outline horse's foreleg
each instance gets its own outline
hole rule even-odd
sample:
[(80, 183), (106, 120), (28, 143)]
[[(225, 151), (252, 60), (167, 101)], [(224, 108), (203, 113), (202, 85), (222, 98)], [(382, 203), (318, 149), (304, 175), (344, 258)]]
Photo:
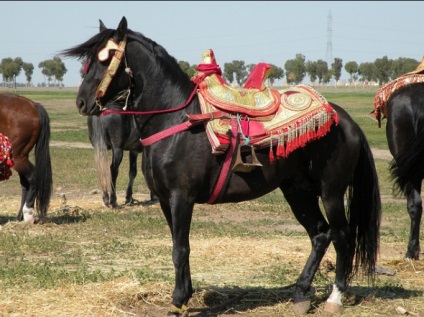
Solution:
[(298, 221), (306, 230), (311, 240), (312, 249), (304, 268), (297, 281), (294, 296), (294, 304), (293, 309), (296, 314), (306, 314), (310, 308), (310, 298), (306, 295), (310, 289), (313, 279), (323, 257), (330, 243), (330, 234), (329, 227), (320, 210), (317, 197), (311, 193), (305, 192), (294, 192), (289, 190), (284, 192), (285, 197), (290, 205), (295, 216)]
[(420, 195), (421, 189), (421, 183), (416, 185), (407, 198), (407, 208), (410, 218), (411, 222), (410, 227), (410, 235), (407, 249), (406, 258), (418, 260), (420, 252), (420, 243), (419, 239), (420, 231), (420, 226), (422, 215), (422, 200)]
[(128, 185), (126, 191), (125, 204), (132, 204), (133, 202), (133, 196), (132, 198), (133, 192), (133, 188), (134, 180), (137, 175), (137, 161), (138, 153), (130, 151), (129, 154), (129, 180)]
[[(166, 217), (171, 228), (173, 243), (172, 257), (175, 270), (175, 286), (172, 297), (172, 305), (169, 311), (170, 313), (178, 316), (183, 314), (183, 312), (187, 310), (187, 304), (193, 293), (189, 261), (190, 250), (189, 237), (192, 214), (194, 203), (190, 203), (179, 197), (172, 196), (174, 201), (169, 204), (173, 207), (167, 211), (164, 211)], [(169, 219), (169, 211), (170, 211), (172, 219)]]

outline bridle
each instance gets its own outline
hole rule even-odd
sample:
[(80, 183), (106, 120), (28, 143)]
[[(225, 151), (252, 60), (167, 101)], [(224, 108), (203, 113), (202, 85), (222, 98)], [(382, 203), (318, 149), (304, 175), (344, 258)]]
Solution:
[(113, 102), (124, 99), (126, 100), (125, 105), (123, 109), (126, 110), (131, 90), (131, 82), (132, 74), (131, 69), (127, 66), (127, 62), (125, 58), (125, 51), (127, 36), (125, 35), (122, 41), (117, 44), (111, 37), (108, 41), (105, 47), (98, 52), (98, 60), (102, 62), (108, 59), (110, 50), (115, 50), (115, 53), (107, 69), (104, 74), (102, 79), (96, 91), (96, 104), (102, 112), (104, 110), (104, 106), (102, 104), (100, 99), (105, 95), (108, 88), (112, 80), (118, 69), (123, 58), (126, 65), (125, 70), (129, 77), (129, 87), (118, 94), (112, 101)]
[[(193, 76), (192, 81), (195, 85), (190, 95), (185, 103), (175, 108), (145, 111), (127, 111), (127, 103), (130, 95), (132, 82), (131, 80), (132, 76), (132, 70), (128, 67), (126, 58), (124, 58), (125, 66), (125, 72), (130, 76), (129, 87), (118, 94), (111, 102), (126, 98), (125, 106), (122, 111), (107, 109), (101, 104), (100, 98), (104, 96), (124, 56), (127, 36), (126, 35), (118, 45), (111, 37), (108, 41), (105, 47), (98, 52), (98, 58), (100, 62), (107, 60), (109, 57), (109, 49), (117, 50), (111, 61), (96, 91), (96, 104), (100, 109), (104, 115), (113, 113), (117, 114), (140, 115), (150, 115), (174, 112), (181, 110), (187, 107), (197, 93), (197, 89), (204, 78), (213, 73), (217, 73), (221, 74), (221, 71), (218, 65), (213, 66), (204, 64), (198, 65), (197, 69), (203, 73), (198, 76)], [(211, 119), (208, 115), (207, 118), (202, 119)]]

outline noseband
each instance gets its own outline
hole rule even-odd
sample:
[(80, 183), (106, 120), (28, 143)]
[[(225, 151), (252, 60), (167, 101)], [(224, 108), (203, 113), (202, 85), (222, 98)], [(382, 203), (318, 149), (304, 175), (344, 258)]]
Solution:
[[(101, 110), (105, 110), (103, 106), (100, 99), (105, 95), (108, 88), (114, 76), (115, 75), (124, 56), (126, 44), (126, 35), (118, 45), (111, 37), (108, 41), (105, 47), (99, 51), (98, 56), (98, 60), (102, 62), (109, 58), (109, 51), (112, 50), (116, 51), (97, 89), (96, 94), (96, 104)], [(131, 84), (131, 78), (132, 76), (131, 71), (127, 66), (124, 71), (129, 75), (130, 79), (130, 83), (129, 88), (121, 92), (117, 96), (113, 101), (121, 100), (122, 99), (126, 99), (124, 111), (127, 107), (128, 98), (130, 94)], [(126, 65), (127, 64), (126, 59), (124, 59)]]

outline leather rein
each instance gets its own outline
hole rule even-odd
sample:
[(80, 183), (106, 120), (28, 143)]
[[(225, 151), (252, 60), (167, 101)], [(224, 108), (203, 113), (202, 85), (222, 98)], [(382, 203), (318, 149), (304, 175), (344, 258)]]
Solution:
[[(204, 69), (205, 73), (194, 81), (195, 85), (190, 95), (185, 103), (175, 108), (158, 110), (144, 111), (127, 111), (127, 106), (128, 98), (130, 95), (132, 72), (130, 68), (126, 67), (125, 71), (130, 77), (130, 87), (119, 94), (113, 101), (124, 99), (126, 99), (125, 107), (121, 110), (105, 109), (100, 100), (105, 94), (123, 59), (126, 65), (127, 66), (127, 63), (125, 58), (126, 36), (118, 45), (111, 37), (103, 49), (99, 51), (98, 56), (99, 61), (106, 61), (109, 57), (109, 50), (114, 50), (116, 51), (96, 91), (96, 104), (102, 112), (102, 115), (114, 114), (137, 115), (151, 115), (175, 112), (183, 109), (187, 107), (196, 95), (198, 86), (205, 77), (220, 70), (215, 68), (208, 69)], [(223, 116), (223, 112), (217, 111), (212, 113), (203, 115), (203, 114), (187, 115), (189, 120), (177, 125), (157, 133), (145, 139), (140, 139), (141, 144), (144, 146), (150, 145), (162, 139), (172, 135), (186, 130), (194, 126), (209, 120)]]

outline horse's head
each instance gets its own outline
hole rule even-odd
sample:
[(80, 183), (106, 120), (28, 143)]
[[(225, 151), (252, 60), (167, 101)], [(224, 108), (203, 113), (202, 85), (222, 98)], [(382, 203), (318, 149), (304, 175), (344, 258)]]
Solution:
[(185, 103), (194, 91), (195, 85), (181, 68), (175, 58), (168, 54), (166, 50), (154, 41), (137, 32), (128, 29), (127, 20), (123, 17), (116, 30), (109, 29), (100, 21), (99, 33), (84, 43), (62, 52), (63, 55), (86, 60), (84, 79), (80, 86), (76, 102), (79, 112), (84, 115), (99, 115), (106, 105), (118, 101), (131, 99), (133, 110), (151, 114), (176, 108)]
[(80, 59), (85, 59), (84, 74), (84, 78), (80, 86), (76, 101), (76, 105), (81, 115), (96, 115), (100, 113), (108, 102), (127, 98), (130, 92), (131, 80), (131, 74), (130, 69), (126, 68), (125, 51), (127, 40), (127, 19), (123, 17), (116, 30), (107, 29), (100, 19), (99, 33), (84, 43), (64, 51), (62, 55), (76, 57)]

